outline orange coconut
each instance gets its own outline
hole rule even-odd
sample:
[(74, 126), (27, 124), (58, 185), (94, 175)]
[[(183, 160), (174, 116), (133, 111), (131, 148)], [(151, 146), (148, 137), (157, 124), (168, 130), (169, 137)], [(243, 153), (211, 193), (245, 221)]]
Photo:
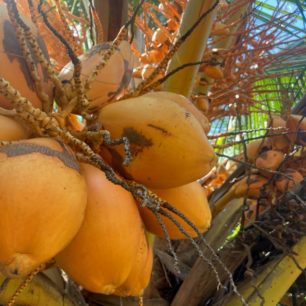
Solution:
[[(129, 42), (123, 41), (120, 45), (118, 49), (110, 58), (104, 68), (100, 69), (97, 75), (91, 83), (90, 88), (85, 92), (90, 104), (89, 110), (94, 110), (100, 107), (109, 101), (114, 99), (119, 96), (128, 85), (132, 75), (133, 63), (135, 59), (132, 53)], [(90, 77), (95, 68), (100, 62), (103, 57), (103, 55), (111, 46), (107, 43), (103, 43), (95, 46), (86, 53), (79, 57), (82, 65), (81, 79), (84, 84), (89, 77)], [(75, 93), (71, 86), (73, 82), (73, 73), (74, 69), (71, 61), (60, 72), (59, 77), (66, 86), (68, 98), (70, 100), (74, 97)]]
[(205, 66), (201, 67), (201, 71), (203, 72), (209, 77), (213, 79), (222, 79), (224, 77), (224, 73), (222, 69), (219, 65), (203, 65)]
[(233, 189), (235, 194), (235, 197), (238, 198), (247, 195), (248, 198), (253, 199), (257, 199), (261, 196), (262, 192), (261, 188), (268, 183), (268, 180), (260, 175), (253, 174), (249, 177), (245, 177), (233, 185), (231, 189)]
[(0, 208), (2, 212), (0, 216), (1, 229), (0, 234), (0, 267), (8, 277), (25, 276), (41, 264), (51, 259), (68, 244), (77, 232), (83, 220), (87, 194), (85, 181), (80, 172), (79, 165), (71, 151), (62, 144), (52, 139), (39, 138), (20, 141), (9, 145), (0, 147)]
[(157, 63), (161, 61), (163, 59), (164, 55), (164, 50), (162, 49), (151, 49), (153, 50), (149, 50), (143, 54), (143, 57), (141, 57), (145, 60), (143, 62), (153, 63)]
[(138, 211), (135, 201), (132, 195), (120, 186), (114, 184), (108, 180), (103, 172), (93, 166), (86, 164), (82, 164), (82, 169), (87, 183), (88, 193), (88, 201), (84, 221), (78, 233), (72, 241), (61, 253), (57, 255), (56, 259), (60, 267), (64, 269), (76, 282), (88, 290), (96, 293), (111, 294), (126, 281), (132, 269), (138, 250), (139, 244), (145, 234), (141, 218)]
[(138, 247), (137, 255), (134, 259), (133, 265), (128, 277), (124, 283), (119, 287), (115, 290), (114, 294), (121, 296), (138, 296), (142, 295), (143, 291), (147, 286), (150, 280), (153, 264), (153, 249), (150, 245), (145, 235), (142, 235)]
[(196, 107), (200, 110), (205, 114), (207, 114), (209, 110), (210, 106), (210, 104), (209, 100), (206, 95), (199, 95), (195, 97), (195, 103)]
[[(274, 150), (279, 150), (277, 151), (287, 152), (289, 148), (291, 143), (290, 140), (286, 134), (288, 130), (286, 126), (286, 121), (282, 118), (279, 116), (272, 116), (272, 117), (267, 125), (275, 130), (273, 130), (269, 131), (269, 142), (271, 143), (273, 151)], [(285, 134), (283, 135), (278, 135), (280, 134)]]
[(284, 153), (279, 151), (273, 150), (267, 150), (269, 151), (265, 151), (259, 155), (259, 156), (256, 160), (256, 167), (257, 167), (265, 173), (264, 169), (273, 171), (277, 170), (283, 161), (285, 156), (284, 157)]
[(267, 139), (258, 139), (253, 141), (252, 141), (246, 145), (246, 153), (249, 161), (251, 162), (255, 162), (256, 158), (264, 151), (271, 148), (271, 145), (269, 144)]
[[(194, 223), (202, 234), (204, 232), (209, 228), (211, 221), (211, 214), (205, 191), (200, 184), (196, 182), (192, 182), (192, 183), (174, 188), (166, 189), (153, 189), (152, 191), (156, 193), (160, 198), (170, 203), (175, 208), (185, 215), (188, 219)], [(150, 232), (159, 236), (164, 237), (164, 233), (154, 214), (147, 208), (138, 207), (146, 228)], [(182, 232), (167, 218), (161, 214), (161, 217), (169, 233), (171, 239), (184, 239), (186, 238)], [(184, 221), (174, 213), (166, 209), (165, 209), (169, 214), (175, 218), (192, 237), (196, 237), (197, 233)]]
[(29, 137), (29, 130), (24, 126), (13, 118), (1, 115), (0, 116), (0, 141), (11, 141), (25, 139)]
[[(123, 176), (130, 178), (154, 188), (168, 188), (182, 185), (196, 180), (208, 173), (215, 164), (216, 157), (212, 148), (208, 141), (203, 128), (201, 124), (190, 110), (180, 104), (181, 96), (176, 94), (151, 93), (138, 97), (120, 101), (106, 106), (100, 111), (99, 121), (111, 134), (113, 138), (121, 138), (125, 136), (129, 139), (133, 160), (126, 166), (122, 165), (124, 154), (124, 146), (116, 146), (111, 149), (113, 160)], [(198, 112), (192, 104), (190, 105)]]
[(245, 177), (240, 180), (231, 186), (231, 188), (219, 199), (214, 203), (213, 207), (212, 212), (214, 216), (224, 209), (224, 208), (232, 199), (244, 197), (251, 199), (257, 199), (261, 196), (267, 195), (263, 192), (262, 187), (267, 192), (271, 190), (271, 186), (268, 183), (268, 179), (260, 175), (253, 174), (249, 177)]
[[(141, 71), (141, 78), (144, 80), (148, 78), (153, 72), (156, 68), (156, 66), (152, 64), (148, 64), (144, 65)], [(159, 73), (152, 81), (151, 83), (152, 83), (159, 80), (160, 79), (164, 76), (163, 73)]]
[(158, 91), (160, 92), (155, 92), (149, 93), (145, 96), (149, 97), (151, 96), (154, 98), (158, 98), (158, 97), (167, 99), (171, 98), (170, 99), (175, 102), (182, 107), (186, 109), (186, 111), (190, 112), (198, 120), (206, 134), (209, 132), (210, 127), (210, 123), (206, 116), (200, 111), (197, 108), (193, 103), (184, 96), (183, 95), (179, 95), (175, 93), (163, 91)]
[(212, 35), (229, 35), (230, 31), (229, 26), (221, 22), (215, 22), (212, 29), (211, 34)]
[(159, 28), (156, 30), (155, 30), (152, 36), (152, 42), (158, 45), (161, 44), (165, 43), (168, 39), (167, 34), (166, 36), (165, 30), (163, 30)]
[(168, 19), (167, 22), (167, 29), (171, 32), (176, 31), (178, 29), (179, 25), (179, 24), (176, 20), (171, 18), (172, 19)]
[(278, 190), (282, 192), (286, 192), (287, 190), (292, 188), (299, 183), (304, 179), (303, 175), (299, 172), (293, 169), (292, 169), (289, 168), (284, 171), (284, 175), (282, 175), (276, 180), (275, 184)]
[[(14, 27), (11, 23), (8, 15), (6, 5), (4, 4), (0, 4), (0, 63), (1, 61), (0, 72), (1, 77), (5, 79), (25, 97), (30, 100), (35, 107), (41, 108), (42, 104), (35, 90), (35, 84), (21, 50)], [(53, 86), (48, 78), (46, 70), (44, 70), (30, 48), (30, 54), (37, 70), (38, 74), (41, 79), (43, 90), (49, 98), (49, 104), (44, 106), (44, 110), (49, 111), (52, 104), (53, 96)], [(48, 60), (48, 54), (45, 45), (34, 24), (30, 21), (21, 16), (24, 21), (30, 28), (37, 39), (37, 41), (44, 55)], [(1, 94), (0, 95), (0, 106), (6, 108), (12, 108), (10, 101)]]
[(296, 143), (298, 144), (305, 145), (306, 141), (306, 117), (304, 116), (291, 114), (288, 119), (286, 123), (286, 125), (289, 129), (290, 132), (289, 132), (288, 136), (292, 143)]

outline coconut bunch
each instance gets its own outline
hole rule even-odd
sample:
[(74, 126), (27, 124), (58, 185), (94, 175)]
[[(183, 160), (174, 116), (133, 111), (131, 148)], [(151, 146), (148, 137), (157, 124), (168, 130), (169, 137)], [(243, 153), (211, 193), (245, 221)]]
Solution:
[[(131, 46), (120, 36), (113, 44), (97, 45), (79, 57), (69, 48), (70, 61), (58, 74), (52, 67), (45, 44), (33, 22), (19, 11), (14, 1), (6, 1), (0, 7), (1, 43), (0, 94), (0, 188), (1, 200), (0, 269), (8, 278), (25, 278), (41, 271), (52, 262), (62, 269), (78, 284), (88, 290), (96, 293), (140, 296), (149, 281), (153, 262), (152, 243), (148, 237), (148, 232), (170, 239), (182, 239), (195, 237), (209, 228), (212, 219), (205, 192), (197, 180), (206, 175), (216, 164), (217, 158), (207, 138), (207, 119), (186, 97), (168, 92), (153, 92), (133, 98), (118, 100), (129, 84)], [(48, 17), (43, 12), (42, 16), (48, 28)]]
[[(186, 7), (187, 1), (184, 0), (180, 1), (163, 1), (157, 6), (149, 2), (144, 2), (143, 9), (143, 19), (139, 18), (136, 18), (136, 24), (138, 29), (143, 33), (145, 45), (144, 48), (145, 48), (144, 52), (140, 52), (137, 46), (133, 45), (133, 50), (140, 60), (140, 66), (134, 69), (134, 77), (144, 79), (148, 77), (165, 56), (174, 44), (177, 36), (183, 12)], [(217, 19), (214, 23), (211, 35), (213, 36), (218, 35), (223, 37), (229, 34), (231, 25), (227, 26), (221, 24), (223, 23)], [(228, 7), (228, 5), (225, 1), (221, 1), (217, 7), (220, 16), (225, 17), (224, 13)], [(208, 71), (212, 70), (211, 74), (214, 75), (223, 74), (219, 67), (215, 67), (208, 65), (201, 67)], [(148, 20), (154, 23), (157, 29), (153, 30), (149, 27)], [(160, 71), (159, 78), (164, 75), (165, 71)], [(164, 18), (167, 22), (161, 22)], [(129, 14), (133, 14), (131, 10)], [(224, 31), (220, 29), (224, 27)], [(231, 15), (234, 12), (230, 12)]]
[[(133, 43), (133, 51), (140, 61), (139, 66), (134, 68), (133, 75), (137, 84), (141, 80), (145, 80), (157, 67), (158, 65), (167, 53), (173, 44), (178, 32), (182, 13), (186, 5), (186, 0), (178, 1), (171, 2), (162, 0), (158, 6), (149, 2), (144, 2), (142, 9), (143, 9), (143, 18), (137, 17), (135, 21), (137, 28), (143, 35), (145, 44), (143, 52), (139, 51), (142, 48)], [(165, 71), (161, 71), (154, 80), (157, 80), (164, 76)], [(150, 27), (148, 21), (151, 20), (157, 28), (154, 30)], [(130, 10), (130, 15), (132, 15), (132, 10)], [(161, 21), (165, 18), (165, 22)]]
[[(1, 147), (1, 164), (0, 168), (1, 186), (1, 206), (5, 211), (1, 219), (2, 228), (0, 242), (2, 250), (0, 260), (1, 271), (8, 277), (25, 277), (54, 258), (59, 266), (64, 268), (75, 280), (85, 288), (94, 292), (109, 294), (116, 291), (121, 295), (139, 295), (148, 283), (152, 267), (152, 249), (147, 240), (142, 221), (135, 201), (132, 195), (121, 187), (109, 182), (103, 172), (93, 166), (86, 164), (79, 164), (70, 148), (59, 142), (50, 138), (32, 138), (14, 142)], [(124, 228), (128, 229), (129, 235), (121, 234)]]
[[(51, 77), (47, 78), (48, 73), (43, 61), (38, 62), (35, 47), (46, 50), (44, 43), (39, 36), (35, 26), (26, 16), (18, 15), (25, 24), (24, 29), (28, 30), (41, 44), (31, 48), (29, 56), (36, 60), (36, 65), (32, 68), (23, 53), (25, 48), (30, 48), (30, 41), (23, 48), (19, 43), (22, 38), (13, 11), (14, 7), (2, 4), (0, 8), (1, 15), (0, 20), (2, 32), (1, 59), (1, 122), (0, 173), (1, 206), (5, 211), (0, 221), (2, 228), (0, 242), (1, 247), (0, 264), (2, 273), (11, 278), (23, 278), (43, 269), (54, 257), (57, 264), (65, 266), (65, 259), (69, 251), (68, 246), (74, 247), (74, 254), (79, 254), (72, 267), (65, 268), (75, 277), (73, 270), (78, 271), (80, 266), (84, 267), (81, 283), (83, 287), (96, 292), (113, 293), (116, 289), (120, 295), (139, 295), (148, 283), (152, 267), (152, 249), (148, 242), (136, 202), (131, 193), (107, 180), (104, 173), (96, 167), (79, 163), (73, 150), (62, 142), (50, 137), (39, 137), (39, 129), (34, 128), (33, 123), (41, 115), (45, 114), (42, 109), (55, 116), (57, 115), (52, 106), (54, 85)], [(75, 116), (70, 115), (69, 126), (70, 131), (82, 129)], [(72, 239), (78, 239), (79, 235), (87, 235), (93, 249), (78, 240), (74, 244)], [(28, 109), (22, 108), (20, 98), (28, 101)], [(84, 259), (83, 251), (96, 257), (96, 263), (90, 256)], [(108, 190), (103, 197), (96, 193), (102, 190)], [(124, 228), (129, 229), (129, 235), (122, 235)], [(91, 268), (85, 262), (92, 266), (96, 274), (89, 273)], [(106, 255), (107, 259), (101, 261), (101, 255)], [(102, 227), (98, 228), (94, 225), (100, 223)], [(114, 268), (118, 268), (118, 274), (114, 273)], [(47, 53), (43, 60), (48, 61)], [(118, 219), (120, 212), (123, 218)], [(83, 257), (84, 262), (78, 262)], [(69, 263), (73, 262), (69, 256)], [(97, 267), (102, 262), (102, 267)], [(107, 244), (109, 248), (106, 253)]]
[[(213, 212), (215, 214), (219, 213), (232, 199), (242, 197), (251, 200), (251, 204), (245, 213), (245, 217), (248, 223), (255, 220), (253, 219), (270, 207), (265, 205), (257, 206), (257, 200), (270, 199), (269, 203), (273, 203), (272, 199), (277, 197), (291, 190), (304, 180), (306, 173), (303, 147), (305, 144), (305, 118), (300, 115), (290, 115), (286, 121), (279, 116), (272, 116), (267, 123), (267, 133), (265, 137), (249, 142), (245, 148), (245, 152), (240, 155), (237, 160), (242, 163), (246, 162), (250, 170), (250, 174), (237, 180), (230, 188), (214, 205)], [(206, 188), (210, 187), (207, 184)]]

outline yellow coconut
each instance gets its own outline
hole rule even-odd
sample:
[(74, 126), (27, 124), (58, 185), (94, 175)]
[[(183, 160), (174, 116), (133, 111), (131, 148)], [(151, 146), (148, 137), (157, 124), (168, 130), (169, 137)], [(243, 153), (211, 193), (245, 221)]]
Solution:
[(114, 184), (108, 180), (103, 172), (93, 166), (86, 164), (82, 164), (82, 169), (86, 180), (88, 191), (88, 201), (84, 221), (78, 233), (72, 241), (56, 258), (59, 265), (79, 284), (88, 290), (96, 293), (111, 294), (126, 281), (133, 267), (134, 261), (137, 256), (139, 244), (145, 234), (143, 224), (134, 199), (132, 195), (120, 186)]
[(3, 272), (10, 277), (16, 277), (25, 276), (41, 264), (51, 259), (69, 243), (78, 231), (83, 220), (86, 203), (87, 193), (85, 181), (80, 172), (79, 165), (70, 150), (55, 140), (49, 139), (31, 139), (0, 147), (0, 207), (1, 211), (0, 220), (1, 225), (0, 238), (0, 267)]
[(208, 141), (201, 124), (193, 114), (178, 102), (182, 97), (172, 93), (168, 95), (157, 93), (151, 93), (140, 97), (124, 100), (108, 105), (101, 110), (99, 120), (103, 127), (108, 130), (113, 138), (127, 137), (130, 143), (130, 150), (134, 159), (126, 166), (122, 165), (124, 154), (123, 145), (111, 148), (113, 162), (123, 175), (154, 188), (167, 188), (179, 186), (196, 180), (208, 173), (216, 163), (216, 157), (212, 148)]
[[(0, 63), (1, 61), (0, 70), (0, 76), (5, 79), (25, 97), (30, 100), (35, 107), (41, 108), (42, 104), (35, 90), (35, 84), (21, 50), (14, 27), (11, 23), (8, 15), (6, 5), (4, 4), (0, 4)], [(30, 48), (30, 54), (37, 70), (38, 74), (41, 79), (42, 87), (48, 98), (48, 105), (44, 105), (44, 110), (50, 110), (53, 99), (53, 86), (48, 78), (46, 70), (44, 70), (38, 60)], [(30, 28), (37, 39), (37, 41), (44, 55), (48, 60), (48, 55), (46, 47), (35, 26), (31, 21), (21, 16), (23, 20)], [(0, 106), (6, 108), (12, 108), (10, 101), (1, 94), (0, 95)]]

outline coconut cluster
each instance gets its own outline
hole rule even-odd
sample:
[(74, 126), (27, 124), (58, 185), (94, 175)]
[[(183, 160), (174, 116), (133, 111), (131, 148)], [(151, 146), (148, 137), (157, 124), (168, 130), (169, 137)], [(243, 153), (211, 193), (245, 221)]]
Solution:
[[(206, 137), (209, 125), (205, 116), (185, 97), (170, 92), (155, 92), (129, 99), (113, 102), (122, 95), (130, 80), (132, 63), (130, 45), (124, 40), (105, 63), (100, 59), (112, 49), (110, 44), (97, 45), (78, 59), (83, 69), (79, 79), (75, 77), (75, 65), (67, 63), (60, 72), (52, 76), (61, 82), (61, 87), (52, 83), (48, 77), (48, 55), (43, 61), (36, 58), (37, 48), (47, 49), (33, 23), (22, 16), (18, 16), (41, 45), (35, 47), (35, 43), (20, 45), (22, 33), (6, 8), (13, 10), (12, 3), (6, 7), (3, 3), (0, 7), (1, 68), (0, 74), (20, 95), (33, 104), (22, 110), (12, 96), (3, 90), (0, 96), (0, 208), (3, 212), (0, 216), (0, 269), (8, 277), (26, 277), (52, 260), (83, 288), (93, 292), (125, 296), (142, 294), (149, 281), (153, 263), (153, 248), (149, 233), (165, 237), (165, 229), (171, 239), (182, 239), (186, 237), (177, 227), (176, 222), (191, 238), (199, 234), (179, 217), (174, 211), (181, 213), (196, 226), (201, 234), (210, 227), (211, 215), (205, 192), (196, 181), (208, 173), (217, 162), (216, 156)], [(43, 132), (35, 121), (42, 112), (58, 121), (60, 128), (87, 142), (94, 152), (101, 155), (121, 178), (143, 184), (174, 209), (165, 211), (176, 221), (172, 222), (163, 215), (159, 221), (149, 209), (138, 203), (131, 193), (122, 187), (111, 182), (104, 172), (90, 164), (80, 163), (74, 150), (64, 142), (50, 136), (46, 127)], [(120, 145), (114, 146), (89, 136), (107, 130), (113, 139), (125, 139), (128, 146)], [(87, 89), (83, 103), (79, 104), (75, 91), (78, 86)], [(125, 161), (127, 152), (130, 156), (129, 162)], [(52, 107), (55, 98), (58, 107)], [(87, 116), (81, 118), (85, 109)], [(27, 48), (27, 59), (23, 53)]]

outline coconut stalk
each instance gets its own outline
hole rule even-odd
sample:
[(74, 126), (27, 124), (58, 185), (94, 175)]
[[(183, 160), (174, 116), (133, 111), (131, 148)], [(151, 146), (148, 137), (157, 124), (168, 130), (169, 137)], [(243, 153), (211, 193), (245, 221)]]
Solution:
[[(37, 275), (31, 282), (24, 290), (23, 289), (17, 297), (15, 303), (17, 305), (42, 306), (70, 306), (85, 305), (78, 301), (74, 301), (67, 295), (58, 288), (49, 278), (42, 274)], [(0, 305), (6, 305), (10, 301), (12, 297), (19, 288), (23, 283), (24, 279), (10, 279), (6, 278), (3, 274), (0, 274)]]
[(238, 223), (241, 216), (241, 209), (244, 203), (244, 198), (233, 199), (233, 200), (229, 201), (225, 208), (217, 215), (213, 219), (211, 227), (205, 235), (207, 242), (216, 250), (220, 248), (225, 242), (227, 238)]
[[(218, 287), (216, 279), (212, 270), (208, 265), (208, 264), (201, 259), (196, 261), (190, 272), (172, 301), (171, 306), (179, 306), (183, 305), (194, 306), (198, 306), (204, 300), (213, 295)], [(218, 254), (223, 263), (228, 269), (232, 273), (240, 266), (247, 256), (247, 250), (242, 246), (234, 241), (226, 245), (222, 248)], [(218, 264), (216, 266), (220, 279), (223, 284), (228, 278), (228, 274)], [(206, 250), (204, 250), (204, 256), (210, 256)]]
[[(192, 268), (190, 272), (185, 279), (173, 300), (170, 306), (178, 306), (183, 305), (196, 306), (203, 300), (203, 296), (209, 296), (213, 294), (217, 287), (217, 283), (212, 271), (202, 259), (198, 258)], [(236, 225), (241, 215), (241, 208), (244, 202), (242, 198), (232, 200), (222, 212), (214, 219), (210, 229), (205, 235), (206, 241), (216, 250), (223, 246), (226, 239)], [(239, 266), (246, 256), (245, 250), (239, 245), (228, 244), (219, 255), (223, 262), (229, 269), (232, 272)], [(217, 267), (221, 281), (225, 281), (228, 277), (222, 268)], [(204, 249), (205, 256), (209, 256), (208, 251)]]
[[(234, 25), (230, 27), (230, 34), (225, 37), (225, 38), (218, 41), (211, 46), (211, 49), (220, 49), (224, 50), (229, 49), (236, 43), (238, 35), (234, 35), (241, 25), (243, 21), (243, 17), (244, 17), (252, 2), (245, 0), (241, 1), (235, 0), (229, 4), (228, 10), (230, 10), (239, 4), (241, 4), (238, 9), (236, 9), (234, 13), (229, 15), (225, 20), (224, 25), (229, 26), (234, 23)], [(210, 90), (210, 85), (199, 85), (196, 92), (206, 93)], [(201, 78), (204, 77), (209, 83), (213, 80), (203, 72), (200, 73)]]
[[(167, 68), (167, 72), (170, 72), (175, 69), (184, 64), (201, 61), (205, 50), (208, 38), (211, 32), (212, 26), (216, 16), (217, 8), (208, 14), (197, 28), (193, 32), (172, 58)], [(197, 72), (198, 73), (199, 65), (186, 68), (176, 73), (164, 83), (163, 90), (174, 92), (189, 97), (191, 93)], [(178, 38), (187, 32), (198, 18), (215, 4), (217, 0), (190, 0), (187, 5), (182, 18), (182, 22), (180, 26)]]
[[(239, 199), (235, 199), (229, 203), (225, 209), (212, 220), (211, 226), (205, 234), (205, 239), (215, 251), (224, 245), (226, 240), (228, 236), (232, 234), (236, 227), (241, 217), (242, 211), (242, 207), (244, 202), (243, 197)], [(190, 267), (192, 266), (197, 259), (198, 258), (192, 247), (190, 242), (185, 240), (181, 240), (176, 248), (177, 255), (180, 260), (180, 266), (182, 262), (183, 263)], [(185, 275), (182, 276), (183, 273), (179, 274), (173, 274), (180, 279), (185, 280)], [(190, 271), (191, 269), (187, 269)]]
[(228, 10), (230, 10), (239, 4), (241, 5), (238, 10), (237, 8), (234, 13), (229, 15), (226, 19), (224, 23), (226, 26), (230, 26), (231, 24), (235, 24), (234, 25), (230, 27), (230, 35), (228, 35), (223, 39), (215, 43), (212, 47), (212, 48), (221, 49), (228, 49), (233, 46), (236, 42), (237, 38), (237, 35), (234, 35), (241, 25), (243, 21), (243, 18), (252, 3), (253, 2), (248, 0), (238, 1), (237, 0), (230, 3), (229, 6)]
[[(282, 298), (300, 275), (306, 267), (306, 237), (303, 237), (292, 249), (292, 256), (287, 255), (275, 260), (270, 263), (257, 275), (255, 279), (252, 279), (245, 283), (239, 288), (239, 292), (244, 296), (250, 306), (255, 306), (259, 305), (272, 306), (276, 305)], [(232, 296), (221, 305), (232, 306), (237, 306), (241, 305), (241, 301), (235, 297), (237, 296)]]

